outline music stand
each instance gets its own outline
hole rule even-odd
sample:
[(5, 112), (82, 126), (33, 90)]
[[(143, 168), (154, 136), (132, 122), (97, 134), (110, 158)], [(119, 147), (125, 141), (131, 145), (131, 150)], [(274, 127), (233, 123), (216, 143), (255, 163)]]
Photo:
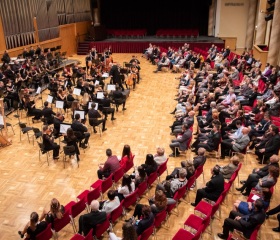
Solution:
[(60, 131), (59, 129), (60, 134), (66, 134), (69, 127), (70, 128), (71, 128), (71, 124), (69, 124), (61, 123), (60, 126)]
[(76, 114), (80, 114), (80, 119), (85, 119), (85, 111), (81, 110), (75, 110), (74, 113), (74, 119)]
[(59, 46), (56, 46), (56, 50), (61, 50), (61, 45), (57, 45)]
[(52, 47), (51, 49), (50, 47), (51, 52), (56, 51), (56, 47)]

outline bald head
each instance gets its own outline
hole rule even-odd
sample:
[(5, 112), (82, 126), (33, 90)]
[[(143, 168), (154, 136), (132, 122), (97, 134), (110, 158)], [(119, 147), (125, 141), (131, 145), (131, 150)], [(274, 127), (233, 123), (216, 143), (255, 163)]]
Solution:
[(242, 134), (245, 135), (247, 135), (248, 134), (250, 130), (246, 127), (245, 126), (242, 130)]

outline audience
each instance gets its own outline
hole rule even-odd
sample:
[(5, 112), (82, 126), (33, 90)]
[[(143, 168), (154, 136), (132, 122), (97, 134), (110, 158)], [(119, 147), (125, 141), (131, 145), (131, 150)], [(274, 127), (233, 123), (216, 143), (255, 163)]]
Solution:
[(107, 194), (108, 198), (108, 200), (101, 202), (100, 203), (100, 207), (101, 211), (106, 212), (106, 214), (108, 214), (110, 213), (117, 208), (120, 204), (119, 197), (116, 195), (114, 190), (109, 190)]
[(231, 157), (230, 162), (228, 165), (224, 166), (220, 166), (220, 173), (223, 175), (224, 179), (230, 179), (231, 177), (238, 167), (240, 161), (238, 156), (237, 155), (233, 155), (235, 156)]
[(103, 164), (99, 164), (99, 169), (97, 172), (98, 178), (101, 179), (109, 177), (109, 176), (120, 168), (119, 160), (118, 160), (117, 156), (113, 155), (112, 156), (112, 151), (111, 149), (107, 149), (106, 152), (106, 156), (108, 157), (105, 163)]
[(154, 159), (158, 166), (159, 166), (164, 163), (167, 159), (167, 158), (164, 153), (165, 151), (165, 149), (161, 147), (157, 147), (157, 152), (154, 156)]
[(122, 238), (118, 238), (115, 234), (116, 233), (110, 232), (109, 233), (109, 240), (137, 240), (137, 234), (135, 229), (133, 225), (129, 222), (125, 222), (122, 227)]
[(127, 145), (124, 145), (122, 153), (122, 157), (119, 163), (121, 164), (119, 165), (125, 169), (126, 169), (127, 164), (133, 161), (133, 154), (132, 154), (130, 146), (126, 144)]
[(143, 167), (145, 172), (146, 172), (147, 176), (148, 176), (152, 173), (153, 173), (158, 170), (156, 169), (158, 168), (157, 163), (156, 163), (152, 154), (147, 154), (146, 157), (145, 163), (141, 165)]

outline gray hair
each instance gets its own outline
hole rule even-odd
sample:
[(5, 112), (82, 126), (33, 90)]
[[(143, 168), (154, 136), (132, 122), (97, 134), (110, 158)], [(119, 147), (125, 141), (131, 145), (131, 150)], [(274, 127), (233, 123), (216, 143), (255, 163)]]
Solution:
[(91, 210), (94, 211), (95, 211), (99, 210), (99, 206), (100, 206), (99, 202), (97, 200), (93, 200), (90, 205), (91, 206)]

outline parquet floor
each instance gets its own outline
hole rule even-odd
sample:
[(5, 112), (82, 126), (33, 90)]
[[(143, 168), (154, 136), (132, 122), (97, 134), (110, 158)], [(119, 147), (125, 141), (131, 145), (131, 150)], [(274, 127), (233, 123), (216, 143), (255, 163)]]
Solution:
[[(175, 105), (174, 96), (176, 92), (177, 81), (173, 73), (152, 73), (155, 68), (138, 54), (141, 64), (141, 75), (142, 79), (136, 90), (131, 93), (127, 101), (127, 109), (124, 113), (120, 112), (116, 113), (117, 120), (113, 123), (108, 120), (107, 125), (108, 130), (101, 137), (97, 134), (92, 134), (90, 138), (90, 148), (81, 153), (80, 167), (76, 168), (69, 164), (63, 169), (62, 154), (58, 162), (51, 161), (49, 166), (43, 161), (47, 156), (43, 156), (40, 163), (38, 156), (38, 146), (28, 142), (25, 134), (20, 143), (19, 136), (19, 128), (16, 120), (12, 115), (6, 120), (14, 125), (15, 136), (9, 128), (8, 134), (14, 143), (10, 146), (0, 150), (0, 240), (20, 239), (16, 232), (22, 229), (28, 220), (31, 212), (36, 211), (40, 214), (44, 208), (48, 208), (51, 199), (55, 197), (59, 199), (60, 203), (65, 205), (93, 183), (97, 178), (97, 165), (105, 160), (105, 149), (110, 147), (115, 155), (120, 155), (124, 144), (129, 144), (135, 156), (136, 165), (143, 163), (147, 153), (155, 153), (156, 146), (163, 146), (166, 150), (166, 154), (170, 154), (169, 143), (172, 138), (169, 133), (169, 126), (173, 120), (173, 115), (168, 114), (173, 110)], [(193, 210), (192, 205), (181, 202), (179, 206), (179, 214), (170, 216), (169, 228), (161, 227), (157, 234), (157, 240), (170, 240)], [(280, 239), (279, 234), (272, 232), (271, 228), (277, 226), (276, 216), (270, 218), (262, 228), (261, 233), (261, 239), (265, 240)], [(227, 205), (222, 205), (222, 219), (227, 217), (235, 199), (243, 199), (243, 195), (229, 194)], [(244, 179), (257, 165), (253, 155), (248, 155), (248, 165), (243, 167), (240, 172), (240, 179)], [(213, 225), (213, 234), (204, 233), (202, 239), (218, 239), (216, 234), (221, 231), (223, 220), (215, 219)], [(73, 234), (72, 226), (68, 225), (59, 234), (59, 239), (70, 239)], [(210, 177), (210, 169), (217, 161), (213, 158), (208, 158), (205, 168), (205, 180), (208, 181)], [(121, 63), (130, 60), (132, 54), (113, 54), (114, 60)], [(181, 157), (169, 159), (168, 168), (171, 172), (175, 166), (179, 166), (180, 162), (185, 157)], [(279, 202), (279, 186), (277, 186), (271, 206), (276, 206)], [(115, 227), (116, 234), (121, 236), (122, 220)], [(198, 180), (198, 187), (205, 185), (201, 176)], [(190, 200), (194, 199), (196, 193), (190, 193)], [(42, 123), (35, 123), (34, 126), (41, 128)], [(84, 57), (73, 56), (81, 59), (84, 65)], [(46, 100), (47, 90), (43, 95), (43, 99)], [(227, 159), (218, 164), (227, 164)], [(41, 101), (37, 101), (37, 106), (41, 107)], [(27, 122), (24, 115), (22, 121)], [(107, 233), (103, 239), (108, 239)], [(146, 199), (140, 201), (146, 203)]]

